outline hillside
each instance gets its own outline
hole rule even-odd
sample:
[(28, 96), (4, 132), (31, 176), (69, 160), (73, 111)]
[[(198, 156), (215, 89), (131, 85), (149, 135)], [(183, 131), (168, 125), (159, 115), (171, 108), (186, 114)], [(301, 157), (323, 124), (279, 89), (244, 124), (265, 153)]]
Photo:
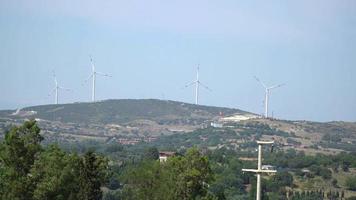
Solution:
[[(55, 105), (46, 105), (29, 107), (16, 111), (0, 111), (0, 131), (13, 124), (19, 124), (28, 119), (33, 118), (37, 119), (47, 142), (68, 142), (88, 140), (93, 140), (105, 142), (114, 141), (124, 144), (138, 144), (142, 142), (154, 144), (162, 147), (201, 146), (212, 148), (220, 148), (224, 146), (230, 148), (254, 148), (254, 141), (258, 139), (274, 139), (282, 149), (293, 149), (311, 154), (321, 153), (326, 154), (333, 154), (343, 151), (356, 151), (356, 123), (344, 122), (332, 122), (326, 123), (302, 121), (294, 121), (271, 119), (262, 119), (251, 113), (237, 109), (195, 105), (181, 102), (150, 99), (138, 100), (124, 99), (122, 100), (109, 100), (92, 103), (79, 103)], [(222, 133), (225, 129), (229, 129), (226, 135)], [(215, 128), (210, 127), (212, 121)], [(199, 129), (203, 131), (192, 132)]]
[[(317, 191), (326, 196), (332, 193), (336, 195), (342, 194), (346, 197), (355, 196), (356, 192), (350, 189), (348, 183), (349, 178), (354, 176), (356, 168), (355, 156), (356, 148), (356, 123), (346, 122), (330, 122), (326, 123), (303, 121), (295, 121), (260, 118), (254, 114), (236, 109), (192, 105), (180, 102), (148, 99), (150, 100), (110, 100), (93, 103), (80, 103), (57, 105), (47, 105), (30, 107), (19, 110), (10, 110), (0, 111), (0, 136), (4, 135), (6, 129), (15, 124), (19, 124), (28, 119), (35, 118), (41, 130), (40, 134), (44, 137), (43, 146), (55, 143), (69, 152), (85, 152), (89, 149), (94, 149), (98, 152), (107, 156), (119, 175), (125, 171), (122, 167), (131, 168), (126, 164), (135, 161), (135, 166), (140, 166), (140, 160), (147, 155), (146, 150), (153, 147), (160, 151), (173, 151), (183, 155), (190, 147), (196, 147), (209, 158), (212, 169), (217, 178), (211, 185), (212, 191), (218, 194), (224, 193), (227, 199), (246, 199), (253, 189), (254, 174), (242, 174), (241, 168), (256, 168), (256, 140), (275, 140), (274, 150), (264, 149), (264, 164), (270, 164), (278, 170), (277, 176), (264, 176), (263, 181), (272, 199), (277, 199), (273, 195), (279, 194), (280, 189), (288, 191), (290, 195), (309, 194)], [(280, 182), (280, 177), (287, 177), (288, 182)]]
[(247, 112), (236, 109), (215, 107), (196, 105), (173, 101), (169, 101), (150, 99), (139, 100), (131, 99), (125, 99), (121, 100), (109, 100), (92, 103), (79, 103), (56, 105), (44, 105), (24, 108), (23, 111), (34, 111), (37, 113), (33, 117), (46, 120), (66, 122), (77, 123), (92, 123), (99, 124), (126, 123), (135, 120), (147, 119), (160, 123), (164, 123), (171, 120), (186, 120), (201, 121), (211, 119), (219, 115), (219, 113), (223, 113), (227, 115), (236, 113), (247, 114)]
[(29, 107), (18, 110), (9, 111), (9, 110), (0, 111), (0, 131), (13, 124), (21, 124), (24, 120), (31, 119), (36, 119), (41, 127), (47, 141), (51, 142), (75, 141), (79, 141), (91, 139), (95, 140), (104, 141), (114, 138), (119, 139), (128, 140), (126, 143), (132, 144), (142, 140), (146, 140), (150, 141), (161, 135), (168, 135), (180, 132), (190, 132), (198, 128), (209, 125), (211, 121), (215, 121), (224, 116), (234, 115), (249, 116), (253, 114), (237, 109), (197, 105), (180, 102), (150, 99), (134, 100), (136, 99), (123, 99), (121, 100), (108, 100), (92, 103), (79, 103), (55, 105), (45, 105)]

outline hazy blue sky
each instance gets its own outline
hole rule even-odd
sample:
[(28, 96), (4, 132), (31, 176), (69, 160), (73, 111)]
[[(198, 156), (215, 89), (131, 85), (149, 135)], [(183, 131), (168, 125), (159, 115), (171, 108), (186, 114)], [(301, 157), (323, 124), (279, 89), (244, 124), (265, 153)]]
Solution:
[(286, 82), (285, 86), (272, 91), (270, 108), (277, 117), (289, 119), (302, 119), (322, 121), (339, 120), (356, 121), (356, 0), (332, 1), (325, 0), (271, 1), (244, 1), (228, 0), (224, 1), (162, 0), (83, 1), (63, 0), (54, 1), (42, 0), (0, 0), (0, 109), (14, 108), (32, 105), (53, 103), (54, 96), (47, 97), (54, 86), (51, 70), (55, 70), (61, 86), (71, 88), (73, 92), (60, 92), (60, 102), (64, 103), (90, 100), (90, 84), (83, 84), (90, 72), (89, 54), (93, 55), (98, 71), (112, 74), (112, 78), (98, 77), (97, 92), (98, 99), (134, 98), (161, 98), (189, 102), (194, 102), (194, 88), (181, 89), (184, 85), (195, 78), (196, 64), (201, 63), (201, 81), (210, 87), (213, 91), (201, 90), (201, 104), (234, 107), (258, 113), (263, 113), (263, 104), (264, 90), (253, 78), (254, 74), (269, 85)]

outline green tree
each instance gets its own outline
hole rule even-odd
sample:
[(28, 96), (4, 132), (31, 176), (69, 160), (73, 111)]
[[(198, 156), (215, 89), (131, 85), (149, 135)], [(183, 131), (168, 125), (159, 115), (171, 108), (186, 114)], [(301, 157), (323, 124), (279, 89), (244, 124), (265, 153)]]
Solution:
[(173, 200), (208, 199), (215, 199), (215, 197), (208, 193), (208, 187), (213, 179), (213, 175), (207, 157), (201, 155), (197, 149), (193, 148), (188, 150), (185, 156), (176, 156), (168, 159), (164, 164), (154, 160), (145, 160), (137, 166), (132, 168), (125, 173), (122, 179), (125, 184), (123, 192), (123, 198), (133, 200), (149, 199), (160, 200)]
[(121, 195), (122, 194), (118, 191), (106, 191), (108, 192), (104, 193), (103, 198), (103, 200), (122, 200)]
[(40, 130), (35, 120), (25, 122), (22, 126), (17, 127), (13, 127), (10, 131), (5, 134), (5, 139), (0, 146), (0, 180), (1, 184), (0, 193), (1, 199), (11, 199), (28, 200), (32, 198), (32, 194), (34, 189), (34, 185), (31, 181), (32, 173), (31, 175), (30, 170), (42, 148), (40, 144), (43, 138), (40, 134)]
[(175, 199), (180, 199), (184, 200), (189, 199), (195, 199), (196, 197), (205, 196), (207, 193), (207, 188), (209, 184), (213, 179), (212, 172), (210, 167), (209, 162), (207, 157), (201, 155), (197, 148), (193, 148), (188, 150), (185, 156), (179, 156), (171, 158), (164, 167), (170, 171), (172, 175), (171, 184), (175, 185), (173, 194), (174, 192)]
[(5, 134), (5, 139), (0, 144), (0, 199), (23, 200), (37, 200), (41, 199), (66, 200), (78, 199), (87, 200), (101, 199), (102, 195), (100, 188), (106, 180), (107, 176), (107, 160), (90, 152), (81, 157), (75, 154), (66, 153), (56, 146), (50, 146), (43, 149), (40, 143), (43, 139), (40, 134), (40, 130), (35, 121), (27, 121), (22, 126), (14, 127)]
[(157, 148), (155, 147), (150, 147), (145, 150), (143, 158), (145, 159), (156, 160), (159, 158), (159, 152)]
[(157, 193), (163, 193), (163, 188), (164, 190), (163, 184), (165, 184), (163, 181), (162, 172), (159, 161), (149, 160), (145, 160), (136, 167), (132, 166), (123, 176), (123, 181), (125, 184), (123, 195), (124, 199), (164, 199), (163, 196)]
[(33, 199), (40, 200), (44, 199), (63, 200), (72, 199), (76, 199), (76, 195), (79, 191), (78, 180), (79, 170), (78, 166), (79, 158), (76, 154), (72, 155), (66, 153), (56, 146), (51, 146), (45, 150), (35, 162), (33, 167), (31, 170), (32, 177), (31, 181), (36, 183), (33, 194)]
[(290, 186), (290, 188), (293, 184), (293, 176), (289, 173), (285, 171), (283, 172), (277, 172), (275, 176), (273, 176), (273, 182), (275, 182), (279, 187), (284, 186)]
[(78, 199), (93, 200), (98, 200), (102, 199), (102, 192), (100, 187), (107, 181), (108, 176), (107, 167), (108, 169), (108, 164), (107, 160), (97, 155), (92, 151), (88, 151), (79, 161), (79, 188)]

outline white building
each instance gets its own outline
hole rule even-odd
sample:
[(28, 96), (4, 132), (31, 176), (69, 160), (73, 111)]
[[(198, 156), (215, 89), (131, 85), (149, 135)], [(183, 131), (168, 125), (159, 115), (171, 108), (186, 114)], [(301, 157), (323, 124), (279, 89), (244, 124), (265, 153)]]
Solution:
[(177, 153), (173, 152), (170, 152), (167, 151), (163, 152), (159, 152), (159, 158), (160, 162), (164, 162), (167, 161), (168, 157), (171, 157), (175, 155)]

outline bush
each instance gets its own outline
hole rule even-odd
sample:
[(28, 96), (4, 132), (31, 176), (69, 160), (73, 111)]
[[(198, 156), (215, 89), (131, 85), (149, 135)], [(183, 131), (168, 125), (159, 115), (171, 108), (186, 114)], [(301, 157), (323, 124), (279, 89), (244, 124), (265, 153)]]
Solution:
[(348, 177), (346, 180), (346, 184), (347, 188), (351, 190), (356, 191), (356, 177)]
[(111, 145), (107, 147), (106, 146), (105, 152), (109, 153), (113, 153), (121, 151), (123, 151), (123, 146), (122, 146), (118, 144), (115, 144)]
[(323, 140), (331, 142), (341, 142), (342, 138), (340, 135), (336, 134), (334, 134), (326, 133), (322, 138)]

